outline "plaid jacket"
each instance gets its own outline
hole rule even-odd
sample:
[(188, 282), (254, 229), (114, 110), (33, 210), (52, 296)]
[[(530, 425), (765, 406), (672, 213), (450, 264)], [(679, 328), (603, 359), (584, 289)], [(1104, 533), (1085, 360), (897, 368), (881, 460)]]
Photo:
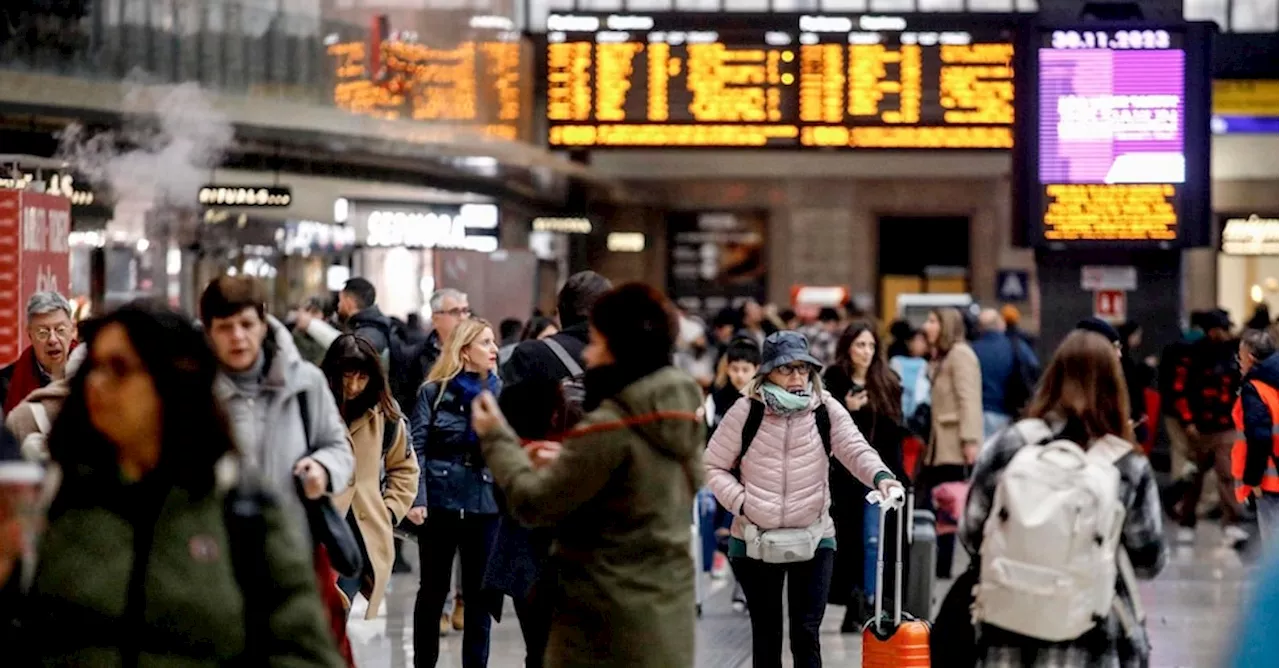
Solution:
[[(1112, 668), (1145, 666), (1150, 650), (1145, 628), (1140, 627), (1133, 637), (1126, 637), (1114, 614), (1095, 630), (1072, 641), (1052, 643), (1032, 639), (988, 626), (980, 630), (979, 655), (983, 657), (979, 665), (988, 668)], [(1127, 511), (1121, 540), (1140, 578), (1152, 578), (1164, 567), (1168, 556), (1163, 540), (1162, 513), (1157, 486), (1148, 460), (1136, 452), (1116, 463), (1121, 475), (1120, 494)], [(979, 554), (983, 537), (983, 529), (991, 509), (1000, 474), (1020, 448), (1028, 445), (1016, 429), (1009, 427), (999, 434), (982, 450), (975, 466), (960, 532), (961, 540), (972, 555)], [(1115, 584), (1122, 604), (1132, 610), (1135, 592), (1128, 592), (1119, 581)], [(1057, 433), (1062, 424), (1050, 424)]]

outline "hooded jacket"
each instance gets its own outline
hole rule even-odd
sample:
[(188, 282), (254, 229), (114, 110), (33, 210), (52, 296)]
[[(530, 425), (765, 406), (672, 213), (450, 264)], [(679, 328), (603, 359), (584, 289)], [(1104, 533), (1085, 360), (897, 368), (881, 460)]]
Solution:
[(1274, 445), (1275, 423), (1269, 407), (1264, 402), (1252, 381), (1259, 381), (1276, 388), (1280, 374), (1280, 360), (1276, 354), (1272, 354), (1249, 371), (1241, 387), (1240, 398), (1243, 413), (1244, 437), (1247, 445), (1245, 468), (1242, 481), (1245, 486), (1255, 487), (1260, 485), (1267, 466), (1267, 460), (1273, 453)]
[(647, 668), (680, 668), (694, 665), (694, 565), (689, 556), (689, 526), (695, 490), (700, 487), (704, 423), (698, 414), (702, 392), (691, 378), (673, 367), (664, 367), (631, 383), (590, 412), (565, 439), (560, 456), (549, 466), (536, 472), (515, 433), (507, 426), (489, 431), (481, 441), (484, 455), (515, 519), (534, 526), (556, 526), (552, 552), (559, 584), (551, 625), (546, 665), (556, 667), (614, 665)]
[[(268, 316), (268, 337), (274, 341), (275, 350), (266, 361), (263, 378), (256, 394), (250, 396), (233, 380), (220, 371), (214, 383), (214, 393), (226, 412), (237, 444), (247, 467), (263, 479), (280, 498), (285, 508), (297, 518), (300, 527), (307, 527), (306, 517), (293, 483), (293, 467), (299, 459), (309, 455), (328, 471), (330, 493), (340, 493), (351, 485), (354, 467), (354, 455), (348, 434), (326, 379), (319, 369), (301, 358), (287, 329), (273, 317)], [(302, 425), (304, 414), (310, 421), (309, 428)], [(304, 410), (298, 404), (305, 398), (308, 407)], [(268, 355), (264, 341), (263, 355)]]
[[(743, 427), (750, 410), (750, 401), (763, 401), (756, 385), (746, 398), (737, 402), (729, 411), (712, 438), (705, 457), (708, 483), (719, 502), (736, 516), (730, 531), (733, 537), (742, 539), (746, 521), (764, 529), (805, 528), (822, 521), (824, 538), (834, 538), (835, 530), (830, 514), (829, 458), (823, 445), (814, 414), (819, 402), (826, 406), (831, 422), (832, 455), (864, 485), (875, 489), (875, 480), (879, 473), (892, 474), (855, 425), (848, 411), (825, 390), (813, 395), (808, 407), (790, 416), (779, 415), (767, 408), (756, 437), (739, 464)], [(735, 467), (739, 468), (741, 480), (732, 472)]]

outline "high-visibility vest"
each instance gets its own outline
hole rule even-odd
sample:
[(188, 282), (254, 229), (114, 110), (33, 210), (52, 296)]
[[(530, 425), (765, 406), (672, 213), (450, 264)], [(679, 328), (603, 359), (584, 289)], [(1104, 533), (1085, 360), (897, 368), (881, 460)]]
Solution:
[[(1280, 458), (1280, 390), (1259, 380), (1253, 380), (1252, 383), (1262, 400), (1268, 407), (1272, 420), (1272, 448), (1262, 480), (1259, 486), (1262, 491), (1280, 495), (1280, 473), (1277, 469), (1277, 463)], [(1241, 435), (1232, 446), (1232, 472), (1236, 482), (1236, 497), (1239, 502), (1244, 502), (1252, 492), (1252, 488), (1242, 483), (1247, 456), (1247, 444), (1243, 434), (1245, 427), (1243, 420), (1243, 408), (1241, 400), (1237, 399), (1233, 411), (1234, 422)]]

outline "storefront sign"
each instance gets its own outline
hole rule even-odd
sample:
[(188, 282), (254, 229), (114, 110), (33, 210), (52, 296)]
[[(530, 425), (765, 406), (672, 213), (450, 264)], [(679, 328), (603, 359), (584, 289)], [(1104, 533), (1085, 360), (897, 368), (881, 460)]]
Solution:
[(357, 209), (355, 217), (357, 238), (363, 245), (371, 247), (442, 248), (457, 248), (487, 252), (497, 249), (498, 210), (494, 204), (467, 204), (458, 206), (441, 205), (415, 210), (404, 208), (374, 208), (365, 214)]
[[(78, 189), (73, 175), (64, 173), (54, 173), (49, 175), (44, 187), (44, 193), (58, 195), (69, 199), (74, 206), (84, 206), (92, 204), (95, 200), (95, 194), (90, 190)], [(25, 190), (31, 187), (36, 181), (37, 175), (30, 172), (24, 172), (16, 177), (9, 175), (0, 176), (0, 189)]]
[(292, 200), (291, 191), (288, 187), (268, 186), (219, 185), (212, 184), (201, 187), (198, 197), (199, 204), (206, 206), (249, 207), (288, 207)]
[(1232, 217), (1225, 220), (1222, 230), (1222, 243), (1221, 252), (1228, 255), (1280, 255), (1280, 219), (1272, 217), (1263, 218), (1255, 214), (1248, 217)]
[(590, 234), (594, 228), (591, 220), (584, 218), (562, 217), (540, 217), (532, 220), (532, 230), (537, 231), (568, 234)]
[(14, 361), (29, 342), (25, 336), (25, 302), (33, 293), (41, 291), (54, 291), (65, 294), (69, 284), (69, 235), (71, 225), (70, 202), (67, 198), (57, 195), (9, 190), (0, 192), (0, 365)]
[(1085, 290), (1097, 291), (1102, 290), (1115, 290), (1132, 291), (1137, 289), (1137, 272), (1135, 266), (1118, 266), (1094, 265), (1094, 266), (1081, 266), (1081, 288)]
[(356, 241), (356, 232), (352, 227), (307, 220), (288, 222), (285, 228), (277, 231), (278, 248), (287, 255), (306, 255), (317, 252), (340, 252), (352, 248)]

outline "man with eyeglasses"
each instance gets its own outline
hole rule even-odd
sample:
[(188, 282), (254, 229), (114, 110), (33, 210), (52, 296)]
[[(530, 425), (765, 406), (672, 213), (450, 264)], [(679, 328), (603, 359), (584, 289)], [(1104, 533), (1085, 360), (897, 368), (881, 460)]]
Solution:
[(47, 291), (33, 294), (26, 304), (26, 329), (31, 345), (23, 351), (17, 361), (0, 371), (0, 400), (3, 406), (3, 411), (6, 415), (30, 393), (46, 386), (53, 381), (64, 377), (67, 360), (76, 337), (76, 327), (72, 317), (72, 307), (65, 297), (55, 292)]
[(31, 340), (31, 345), (20, 354), (17, 361), (0, 371), (0, 400), (3, 404), (5, 413), (11, 411), (29, 394), (63, 377), (67, 368), (67, 359), (76, 341), (76, 321), (72, 320), (72, 307), (66, 298), (55, 292), (38, 292), (27, 299), (27, 338)]

